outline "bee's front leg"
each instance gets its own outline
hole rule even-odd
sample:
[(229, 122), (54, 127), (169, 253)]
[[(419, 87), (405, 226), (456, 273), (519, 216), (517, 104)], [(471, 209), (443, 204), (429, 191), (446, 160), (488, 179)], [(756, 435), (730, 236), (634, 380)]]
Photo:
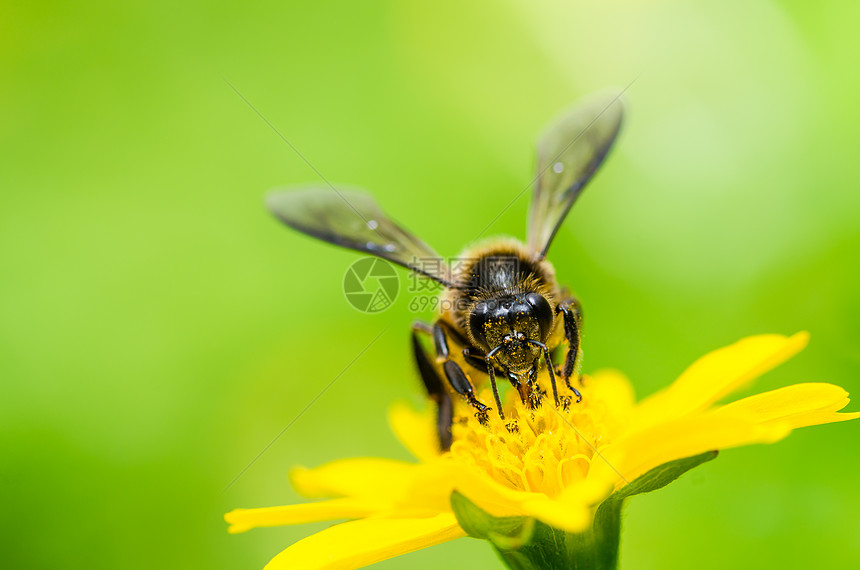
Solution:
[[(488, 421), (487, 412), (489, 408), (477, 399), (474, 392), (474, 388), (469, 379), (458, 363), (451, 359), (446, 329), (441, 320), (437, 321), (433, 326), (432, 334), (436, 350), (437, 362), (442, 363), (443, 369), (450, 385), (458, 394), (463, 395), (469, 404), (476, 409), (476, 416), (482, 424)], [(491, 374), (491, 380), (501, 416), (501, 408), (493, 376)]]
[(580, 355), (580, 335), (582, 319), (582, 312), (580, 302), (574, 297), (569, 297), (562, 300), (556, 308), (556, 312), (562, 314), (564, 334), (568, 344), (568, 349), (562, 369), (561, 374), (564, 379), (567, 386), (577, 397), (577, 402), (582, 401), (582, 394), (570, 383), (570, 378), (576, 370)]

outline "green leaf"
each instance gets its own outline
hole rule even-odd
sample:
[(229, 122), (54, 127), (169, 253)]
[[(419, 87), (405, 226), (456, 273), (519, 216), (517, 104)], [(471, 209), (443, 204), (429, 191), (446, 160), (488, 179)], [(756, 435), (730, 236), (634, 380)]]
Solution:
[(653, 469), (623, 487), (611, 495), (607, 500), (621, 500), (637, 494), (650, 492), (666, 486), (694, 467), (713, 459), (718, 455), (718, 451), (710, 451), (702, 454), (669, 462)]
[(532, 526), (527, 517), (494, 517), (484, 511), (461, 493), (454, 491), (451, 496), (451, 505), (459, 524), (471, 537), (490, 540), (492, 535), (498, 537), (517, 538), (527, 542), (529, 537), (522, 534), (524, 530), (530, 530)]
[(592, 531), (595, 543), (600, 545), (599, 562), (594, 568), (604, 570), (613, 570), (617, 568), (621, 521), (621, 511), (625, 500), (634, 495), (653, 491), (664, 487), (691, 469), (716, 457), (718, 451), (711, 451), (702, 454), (669, 462), (654, 468), (618, 490), (601, 503), (596, 512)]

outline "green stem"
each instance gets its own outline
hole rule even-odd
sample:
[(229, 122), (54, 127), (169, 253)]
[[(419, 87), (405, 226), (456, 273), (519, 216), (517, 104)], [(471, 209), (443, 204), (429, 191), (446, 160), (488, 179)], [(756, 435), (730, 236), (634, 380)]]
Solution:
[(588, 570), (617, 570), (620, 534), (621, 510), (624, 500), (620, 499), (603, 502), (597, 511), (592, 528), (582, 533), (567, 533), (539, 522), (535, 523), (528, 544), (514, 549), (493, 540), (491, 542), (501, 558), (509, 568), (520, 570), (555, 569)]

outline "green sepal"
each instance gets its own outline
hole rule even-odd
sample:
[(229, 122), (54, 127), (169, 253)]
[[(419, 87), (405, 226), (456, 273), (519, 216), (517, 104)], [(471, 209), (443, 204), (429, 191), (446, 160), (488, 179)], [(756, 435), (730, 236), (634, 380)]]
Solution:
[(459, 492), (454, 491), (450, 498), (452, 507), (459, 524), (471, 537), (488, 540), (496, 544), (494, 539), (511, 544), (516, 541), (521, 545), (527, 544), (530, 539), (530, 535), (533, 528), (533, 519), (526, 517), (494, 517), (484, 511)]
[(694, 467), (718, 457), (718, 450), (703, 453), (698, 455), (669, 462), (652, 469), (612, 494), (604, 503), (611, 500), (622, 500), (633, 495), (650, 492), (666, 486)]
[(494, 517), (484, 511), (463, 495), (455, 491), (451, 497), (451, 505), (459, 524), (469, 536), (490, 541), (501, 558), (509, 568), (520, 570), (536, 570), (550, 568), (581, 570), (616, 570), (618, 563), (621, 515), (621, 510), (626, 499), (634, 495), (653, 491), (664, 487), (691, 469), (716, 457), (717, 450), (670, 462), (655, 468), (626, 485), (606, 498), (596, 509), (592, 528), (580, 533), (567, 533), (527, 517)]
[(598, 564), (592, 567), (596, 570), (616, 570), (618, 563), (618, 555), (620, 538), (621, 512), (625, 500), (631, 496), (656, 490), (666, 486), (694, 467), (713, 459), (718, 455), (718, 451), (710, 451), (698, 455), (669, 462), (652, 469), (615, 492), (602, 502), (596, 511), (592, 531), (595, 543), (600, 545), (600, 552), (595, 552)]

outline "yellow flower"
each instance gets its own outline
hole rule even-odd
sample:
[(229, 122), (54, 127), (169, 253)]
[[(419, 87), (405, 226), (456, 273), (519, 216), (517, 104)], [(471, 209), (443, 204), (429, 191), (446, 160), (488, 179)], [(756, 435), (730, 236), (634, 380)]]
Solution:
[(451, 496), (456, 491), (492, 517), (527, 517), (568, 533), (581, 533), (590, 528), (600, 503), (644, 474), (674, 461), (725, 448), (778, 441), (798, 427), (857, 418), (860, 413), (838, 413), (849, 401), (847, 393), (838, 386), (822, 383), (797, 384), (718, 406), (716, 402), (802, 350), (809, 338), (805, 332), (792, 336), (764, 335), (747, 338), (695, 361), (671, 386), (635, 404), (630, 383), (617, 371), (603, 371), (582, 379), (583, 400), (558, 409), (549, 402), (531, 411), (510, 390), (505, 405), (506, 421), (491, 413), (488, 426), (478, 423), (465, 403), (457, 409), (450, 452), (438, 453), (433, 418), (400, 405), (393, 408), (390, 417), (395, 434), (420, 461), (415, 463), (385, 459), (363, 458), (338, 460), (314, 469), (295, 469), (291, 474), (292, 485), (305, 496), (330, 500), (288, 506), (234, 510), (225, 516), (233, 533), (257, 527), (353, 518), (297, 542), (276, 556), (266, 568), (355, 568), (466, 535), (452, 509)]

